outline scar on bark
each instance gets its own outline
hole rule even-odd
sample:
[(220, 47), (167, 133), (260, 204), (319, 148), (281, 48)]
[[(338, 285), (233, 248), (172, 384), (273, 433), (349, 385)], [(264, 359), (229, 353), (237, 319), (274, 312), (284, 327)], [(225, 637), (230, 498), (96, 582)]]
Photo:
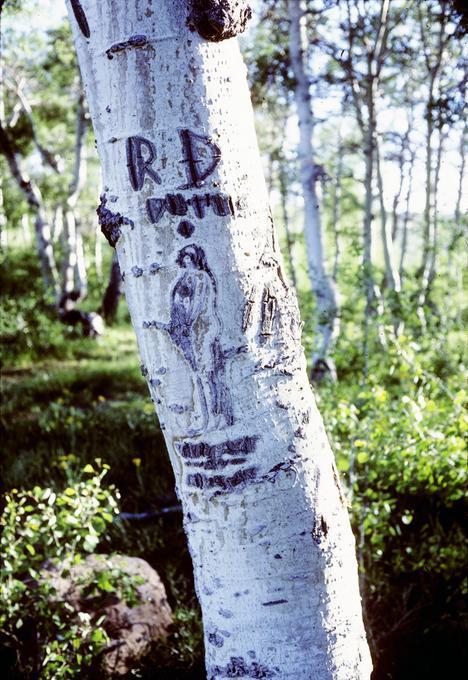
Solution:
[(191, 10), (187, 20), (187, 24), (192, 31), (197, 31), (201, 36), (207, 40), (215, 42), (221, 41), (235, 36), (245, 30), (247, 22), (252, 17), (252, 12), (250, 7), (245, 0), (192, 0), (191, 5)]
[(129, 225), (133, 228), (134, 224), (132, 220), (118, 213), (114, 213), (106, 207), (107, 199), (106, 195), (102, 194), (100, 198), (101, 201), (99, 206), (96, 211), (98, 216), (98, 219), (102, 232), (110, 245), (114, 248), (122, 233), (120, 227), (123, 225)]
[(312, 530), (312, 538), (314, 542), (318, 545), (320, 545), (321, 541), (327, 537), (328, 531), (328, 525), (322, 514), (318, 520), (318, 517)]
[(78, 0), (70, 0), (71, 7), (79, 27), (82, 33), (86, 38), (90, 38), (90, 30), (88, 22), (85, 13), (81, 4)]
[(115, 44), (106, 50), (107, 59), (112, 60), (114, 55), (120, 52), (124, 52), (125, 50), (137, 47), (139, 48), (144, 47), (149, 47), (149, 42), (147, 36), (143, 35), (134, 35), (127, 40)]
[(221, 677), (231, 678), (240, 677), (244, 678), (265, 679), (277, 677), (279, 672), (278, 667), (273, 669), (255, 661), (251, 662), (247, 661), (242, 657), (231, 656), (229, 661), (226, 666), (221, 667), (217, 665), (211, 668), (209, 672), (209, 680), (216, 680)]
[(339, 493), (339, 497), (342, 504), (345, 508), (348, 504), (347, 500), (340, 482), (338, 471), (334, 459), (332, 462), (332, 469), (333, 473), (334, 481)]

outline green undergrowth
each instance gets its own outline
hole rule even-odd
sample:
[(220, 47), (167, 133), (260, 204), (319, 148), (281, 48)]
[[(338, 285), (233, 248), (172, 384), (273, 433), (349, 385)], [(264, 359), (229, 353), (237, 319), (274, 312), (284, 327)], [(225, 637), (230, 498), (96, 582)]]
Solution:
[[(108, 329), (105, 336), (95, 341), (76, 340), (74, 348), (75, 356), (61, 361), (51, 358), (16, 369), (7, 367), (3, 370), (2, 387), (1, 435), (3, 450), (0, 460), (0, 474), (3, 490), (30, 489), (39, 484), (58, 490), (65, 488), (70, 470), (77, 471), (98, 458), (109, 467), (106, 479), (120, 490), (120, 510), (129, 513), (153, 512), (177, 504), (173, 475), (146, 384), (141, 375), (133, 332), (128, 326)], [(163, 580), (174, 615), (174, 627), (167, 642), (158, 646), (140, 671), (131, 677), (151, 677), (156, 667), (160, 678), (195, 678), (203, 655), (200, 616), (193, 586), (192, 570), (179, 511), (146, 521), (115, 521), (102, 538), (97, 550), (104, 553), (115, 552), (142, 557), (155, 568)]]
[[(371, 335), (368, 379), (362, 380), (362, 339), (359, 326), (345, 309), (335, 356), (338, 384), (323, 383), (316, 392), (349, 501), (357, 547), (367, 627), (377, 669), (375, 678), (448, 677), (449, 662), (460, 666), (461, 641), (466, 630), (464, 565), (466, 549), (464, 528), (466, 471), (466, 400), (462, 333), (438, 328), (421, 337), (411, 327), (395, 342), (388, 327), (386, 346)], [(32, 350), (21, 344), (17, 353), (10, 351), (3, 367), (2, 388), (0, 480), (5, 491), (46, 486), (58, 490), (66, 488), (70, 468), (78, 471), (98, 459), (110, 467), (105, 479), (120, 491), (120, 510), (129, 513), (151, 512), (176, 504), (173, 474), (139, 363), (134, 335), (122, 311), (119, 323), (95, 341), (72, 336), (57, 321), (51, 320), (58, 343), (51, 350), (36, 339)], [(183, 531), (180, 511), (146, 520), (114, 521), (102, 536), (97, 550), (138, 556), (148, 561), (162, 577), (174, 615), (174, 628), (168, 642), (155, 649), (145, 665), (130, 677), (145, 679), (194, 680), (204, 677), (200, 615), (194, 591), (192, 569)], [(305, 307), (306, 329), (311, 327), (310, 305)], [(307, 349), (311, 346), (310, 332), (305, 338)], [(14, 328), (12, 317), (6, 323)]]

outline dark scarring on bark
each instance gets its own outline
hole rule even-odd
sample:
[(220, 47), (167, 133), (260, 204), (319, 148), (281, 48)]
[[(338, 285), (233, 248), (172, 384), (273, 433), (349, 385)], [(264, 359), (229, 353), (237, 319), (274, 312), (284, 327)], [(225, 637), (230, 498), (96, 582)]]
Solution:
[(117, 43), (113, 45), (108, 49), (106, 51), (107, 58), (112, 61), (114, 54), (126, 51), (125, 50), (137, 47), (147, 47), (149, 44), (147, 37), (144, 35), (133, 35), (128, 40)]
[(114, 213), (106, 207), (107, 199), (106, 195), (102, 194), (100, 198), (101, 202), (99, 206), (96, 210), (101, 230), (107, 240), (113, 248), (116, 244), (121, 235), (121, 231), (120, 227), (123, 225), (130, 225), (132, 228), (134, 225), (133, 221), (119, 213)]
[[(242, 657), (237, 657), (231, 656), (228, 664), (224, 667), (216, 666), (212, 668), (209, 676), (210, 680), (216, 680), (221, 677), (233, 678), (237, 677), (244, 678), (265, 679), (277, 677), (279, 669), (271, 669), (255, 661), (251, 662), (247, 661)], [(251, 654), (255, 657), (255, 651)]]
[(81, 4), (78, 0), (70, 0), (71, 7), (80, 29), (82, 33), (86, 38), (90, 38), (90, 30), (88, 22), (85, 13)]
[(209, 41), (218, 42), (235, 36), (245, 30), (248, 21), (252, 15), (251, 9), (245, 0), (192, 0), (190, 13), (187, 22), (190, 29), (195, 30), (204, 38)]

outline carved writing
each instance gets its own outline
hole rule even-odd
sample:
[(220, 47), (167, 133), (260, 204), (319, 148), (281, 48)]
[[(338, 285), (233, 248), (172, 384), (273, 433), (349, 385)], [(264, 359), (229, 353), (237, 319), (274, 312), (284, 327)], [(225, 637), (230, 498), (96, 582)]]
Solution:
[(257, 475), (257, 468), (252, 467), (239, 470), (230, 476), (215, 475), (211, 476), (205, 475), (201, 473), (188, 474), (186, 479), (187, 485), (201, 489), (212, 489), (224, 491), (233, 491), (237, 488), (242, 487), (256, 479)]
[(186, 189), (203, 186), (204, 180), (214, 171), (221, 158), (221, 153), (219, 148), (209, 137), (197, 134), (188, 129), (180, 129), (179, 133), (182, 149), (184, 155), (183, 160), (187, 179), (187, 183), (178, 187), (181, 189)]
[(217, 444), (211, 444), (204, 442), (185, 442), (178, 445), (179, 451), (187, 466), (201, 470), (187, 474), (186, 481), (188, 485), (201, 489), (213, 489), (219, 492), (232, 491), (256, 479), (257, 475), (257, 468), (252, 466), (240, 469), (230, 475), (216, 474), (202, 474), (201, 469), (205, 472), (217, 472), (231, 466), (239, 466), (248, 462), (249, 455), (255, 450), (259, 436), (245, 436), (232, 440), (225, 441)]
[[(288, 293), (288, 289), (282, 274), (280, 265), (273, 250), (268, 246), (259, 261), (257, 268), (261, 272), (260, 276), (261, 280), (252, 286), (245, 303), (243, 311), (242, 325), (243, 333), (253, 326), (258, 318), (260, 339), (264, 344), (274, 334), (280, 319), (280, 307), (279, 303)], [(255, 309), (259, 309), (259, 315), (255, 315)]]
[(195, 229), (195, 227), (191, 222), (187, 220), (182, 220), (179, 224), (177, 228), (177, 232), (182, 236), (185, 238), (190, 238), (193, 233)]
[(220, 216), (234, 215), (234, 208), (232, 200), (230, 196), (220, 193), (195, 194), (190, 197), (186, 198), (180, 193), (175, 194), (169, 193), (163, 198), (148, 198), (146, 202), (147, 212), (151, 223), (156, 224), (162, 217), (166, 211), (171, 215), (180, 216), (187, 215), (189, 207), (197, 218), (202, 219), (205, 217), (207, 208), (211, 209), (215, 215)]
[(219, 470), (224, 468), (229, 465), (239, 465), (246, 462), (249, 454), (255, 450), (259, 436), (245, 436), (240, 438), (211, 445), (204, 442), (185, 442), (179, 445), (180, 454), (189, 466), (196, 467), (206, 470)]
[(260, 332), (262, 336), (268, 336), (272, 335), (273, 325), (277, 308), (277, 301), (276, 297), (273, 293), (270, 286), (266, 286), (263, 292), (261, 304), (261, 330)]
[[(142, 189), (146, 175), (157, 184), (161, 184), (161, 179), (158, 173), (151, 167), (156, 157), (156, 149), (154, 144), (149, 140), (143, 137), (138, 136), (128, 137), (126, 144), (126, 151), (128, 172), (131, 185), (134, 191), (138, 191)], [(145, 150), (146, 156), (142, 151)]]

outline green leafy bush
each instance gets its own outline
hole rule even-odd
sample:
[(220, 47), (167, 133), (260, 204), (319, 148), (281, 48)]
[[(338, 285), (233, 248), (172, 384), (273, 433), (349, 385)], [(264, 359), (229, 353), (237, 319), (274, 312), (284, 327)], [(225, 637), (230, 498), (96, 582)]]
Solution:
[(434, 667), (430, 641), (450, 631), (454, 648), (463, 627), (466, 549), (465, 527), (466, 447), (465, 439), (468, 426), (463, 370), (457, 356), (456, 339), (451, 352), (434, 337), (424, 346), (405, 337), (388, 345), (383, 362), (374, 353), (366, 383), (341, 382), (338, 386), (324, 386), (319, 393), (320, 406), (331, 438), (340, 470), (348, 484), (352, 515), (356, 536), (368, 630), (375, 657), (383, 658), (388, 653), (389, 677), (396, 677), (393, 665), (398, 657), (396, 640), (403, 639), (406, 647), (411, 639), (427, 651), (418, 653), (429, 659), (427, 673)]
[[(85, 554), (94, 552), (117, 511), (118, 492), (113, 487), (103, 488), (102, 481), (107, 471), (105, 464), (98, 472), (88, 464), (78, 478), (70, 472), (69, 485), (61, 492), (48, 488), (35, 487), (30, 491), (13, 490), (5, 496), (5, 506), (0, 521), (1, 532), (0, 543), (0, 636), (3, 656), (10, 657), (3, 660), (3, 668), (15, 668), (21, 678), (40, 678), (46, 680), (60, 680), (64, 678), (90, 677), (99, 653), (109, 640), (102, 626), (103, 616), (95, 622), (89, 613), (79, 612), (58, 597), (51, 576), (52, 571), (59, 576), (66, 576), (71, 566), (79, 563)], [(120, 575), (103, 570), (96, 582), (80, 585), (103, 593), (116, 590)], [(124, 592), (126, 598), (132, 595)]]

